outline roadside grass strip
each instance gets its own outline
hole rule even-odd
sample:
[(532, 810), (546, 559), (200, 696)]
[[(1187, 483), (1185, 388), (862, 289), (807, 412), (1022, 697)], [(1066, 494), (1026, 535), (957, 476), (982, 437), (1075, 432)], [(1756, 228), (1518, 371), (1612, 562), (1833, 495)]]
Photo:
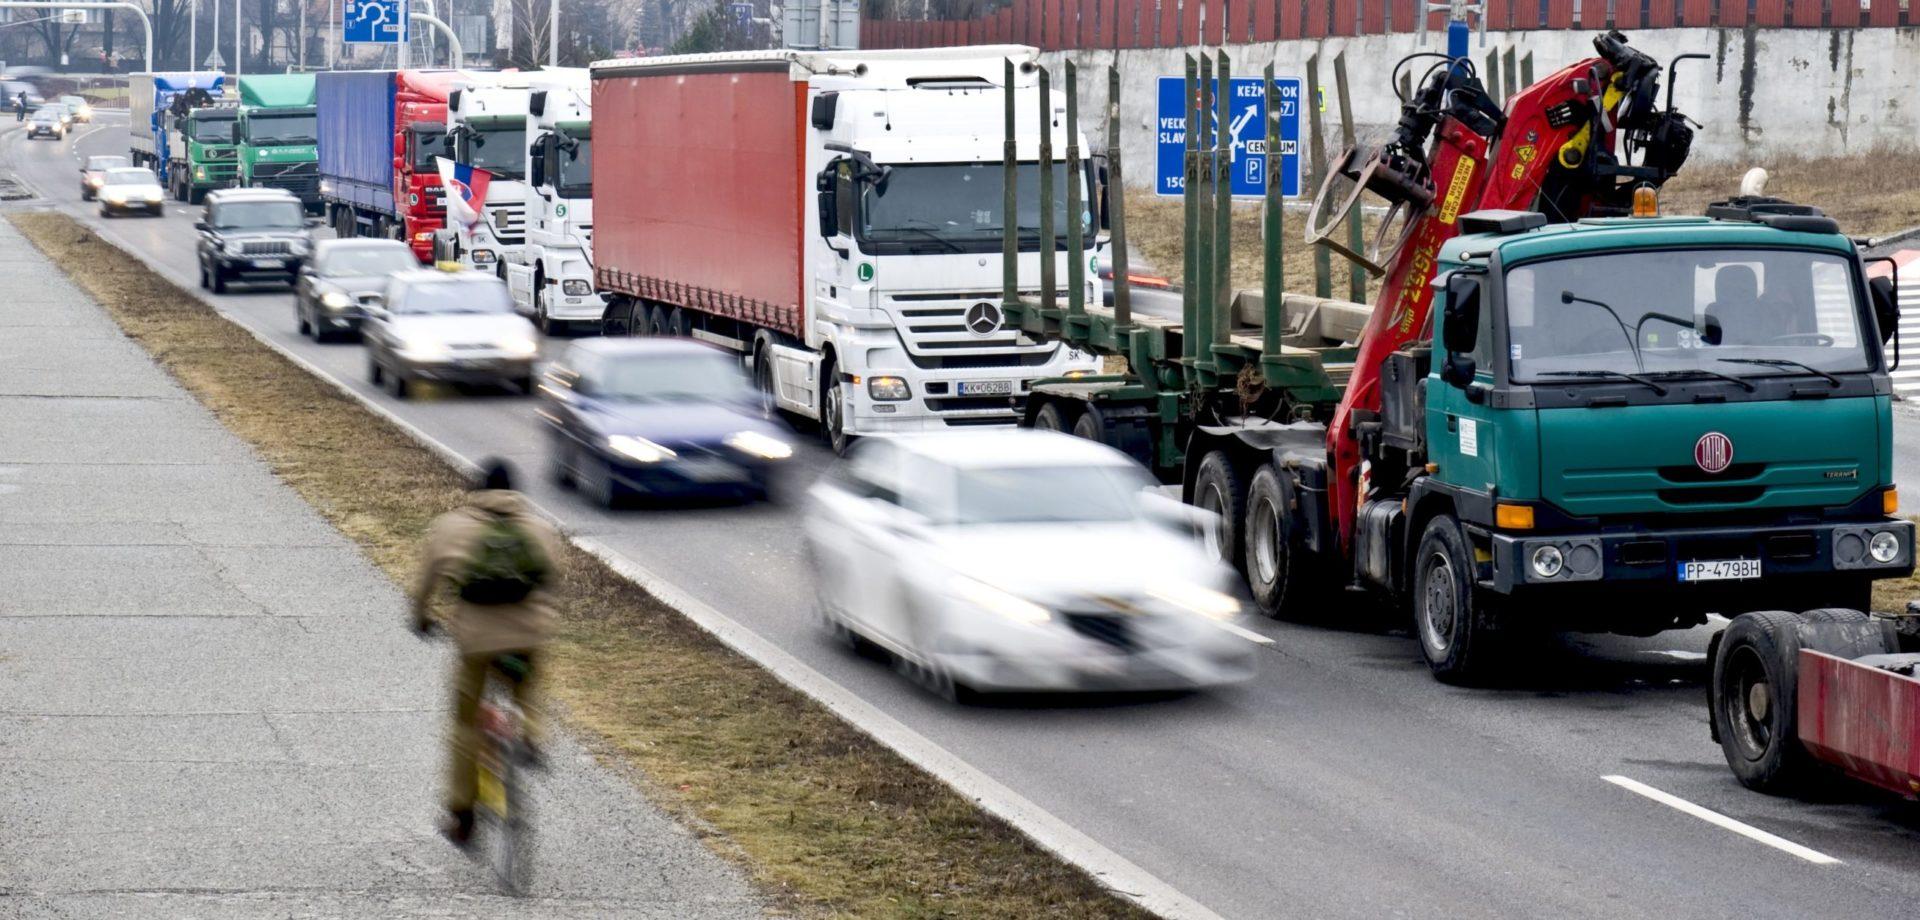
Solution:
[[(660, 804), (745, 869), (779, 909), (809, 917), (1151, 917), (725, 645), (599, 560), (569, 546), (561, 603), (566, 618), (549, 656), (548, 691), (564, 721)], [(398, 427), (286, 358), (65, 214), (37, 212), (11, 216), (19, 230), (107, 309), (119, 326), (400, 586), (410, 582), (426, 524), (460, 500), (465, 481), (450, 465)], [(405, 612), (390, 612), (398, 642), (405, 631)]]

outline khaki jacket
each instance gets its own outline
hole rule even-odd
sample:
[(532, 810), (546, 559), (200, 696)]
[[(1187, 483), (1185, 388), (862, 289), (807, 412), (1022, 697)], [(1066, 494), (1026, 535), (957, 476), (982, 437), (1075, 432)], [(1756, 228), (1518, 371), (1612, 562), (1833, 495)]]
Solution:
[(434, 595), (459, 573), (495, 513), (508, 516), (543, 548), (554, 570), (544, 585), (516, 604), (483, 606), (470, 604), (451, 592), (451, 610), (443, 622), (463, 655), (542, 648), (558, 624), (553, 591), (562, 576), (563, 546), (558, 534), (545, 520), (534, 513), (523, 496), (514, 491), (488, 490), (471, 493), (467, 505), (442, 514), (430, 525), (422, 570), (411, 597), (415, 619), (424, 621)]

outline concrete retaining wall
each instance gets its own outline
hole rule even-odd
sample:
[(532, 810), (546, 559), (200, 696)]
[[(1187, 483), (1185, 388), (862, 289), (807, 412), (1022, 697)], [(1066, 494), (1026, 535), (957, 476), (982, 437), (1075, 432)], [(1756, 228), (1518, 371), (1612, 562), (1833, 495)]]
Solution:
[[(1822, 157), (1881, 150), (1909, 155), (1920, 153), (1920, 28), (1857, 28), (1853, 29), (1663, 29), (1630, 33), (1632, 44), (1664, 63), (1680, 53), (1705, 52), (1713, 59), (1682, 63), (1673, 99), (1680, 110), (1701, 123), (1693, 149), (1694, 160), (1759, 165), (1783, 157)], [(1395, 62), (1410, 52), (1438, 50), (1443, 40), (1437, 33), (1426, 36), (1403, 34), (1226, 45), (1235, 76), (1255, 75), (1271, 61), (1278, 75), (1303, 77), (1308, 56), (1321, 55), (1320, 77), (1327, 90), (1326, 129), (1338, 149), (1338, 111), (1333, 99), (1331, 60), (1345, 50), (1356, 121), (1362, 138), (1383, 136), (1397, 116), (1397, 101), (1388, 77)], [(1186, 49), (1130, 49), (1115, 51), (1049, 52), (1042, 59), (1056, 71), (1070, 55), (1080, 68), (1084, 128), (1098, 146), (1104, 144), (1104, 127), (1093, 122), (1105, 110), (1106, 68), (1117, 59), (1122, 72), (1123, 144), (1130, 186), (1151, 186), (1155, 159), (1156, 78), (1183, 73)], [(1473, 57), (1483, 60), (1489, 48), (1515, 47), (1520, 56), (1533, 52), (1536, 78), (1592, 55), (1591, 33), (1574, 31), (1488, 32), (1485, 46), (1474, 36)]]

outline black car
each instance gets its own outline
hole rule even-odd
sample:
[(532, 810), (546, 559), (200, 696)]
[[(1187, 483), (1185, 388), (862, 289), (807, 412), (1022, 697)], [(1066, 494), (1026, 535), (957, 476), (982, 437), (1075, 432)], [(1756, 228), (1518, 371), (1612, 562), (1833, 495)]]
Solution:
[(367, 307), (381, 305), (391, 273), (419, 268), (419, 264), (410, 247), (396, 240), (355, 238), (318, 241), (299, 275), (295, 291), (296, 322), (300, 332), (323, 342), (338, 334), (347, 335), (357, 333)]
[(309, 225), (300, 200), (284, 190), (256, 189), (227, 189), (207, 195), (203, 217), (194, 225), (199, 232), (197, 251), (200, 286), (224, 294), (230, 281), (294, 283), (310, 251)]
[(597, 504), (609, 508), (630, 492), (659, 497), (768, 498), (774, 470), (794, 452), (781, 427), (765, 418), (758, 392), (752, 387), (736, 355), (685, 338), (591, 339), (574, 344), (547, 372), (539, 389), (547, 399), (539, 414), (551, 424), (553, 474), (563, 484), (573, 485)]
[(116, 155), (96, 155), (87, 157), (85, 164), (80, 168), (81, 178), (81, 197), (83, 201), (94, 201), (98, 189), (104, 184), (107, 171), (114, 168), (127, 167), (132, 165), (128, 157)]

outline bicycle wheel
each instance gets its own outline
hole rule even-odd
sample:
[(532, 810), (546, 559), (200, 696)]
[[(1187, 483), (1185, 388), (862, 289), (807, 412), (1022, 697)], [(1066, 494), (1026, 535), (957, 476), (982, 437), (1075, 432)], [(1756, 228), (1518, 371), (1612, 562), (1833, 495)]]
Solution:
[(522, 759), (518, 738), (519, 722), (517, 715), (504, 701), (490, 700), (483, 704), (481, 742), (477, 766), (476, 819), (482, 824), (480, 846), (498, 885), (505, 894), (525, 895), (532, 881), (531, 824), (527, 815), (527, 798), (520, 783), (518, 767)]

